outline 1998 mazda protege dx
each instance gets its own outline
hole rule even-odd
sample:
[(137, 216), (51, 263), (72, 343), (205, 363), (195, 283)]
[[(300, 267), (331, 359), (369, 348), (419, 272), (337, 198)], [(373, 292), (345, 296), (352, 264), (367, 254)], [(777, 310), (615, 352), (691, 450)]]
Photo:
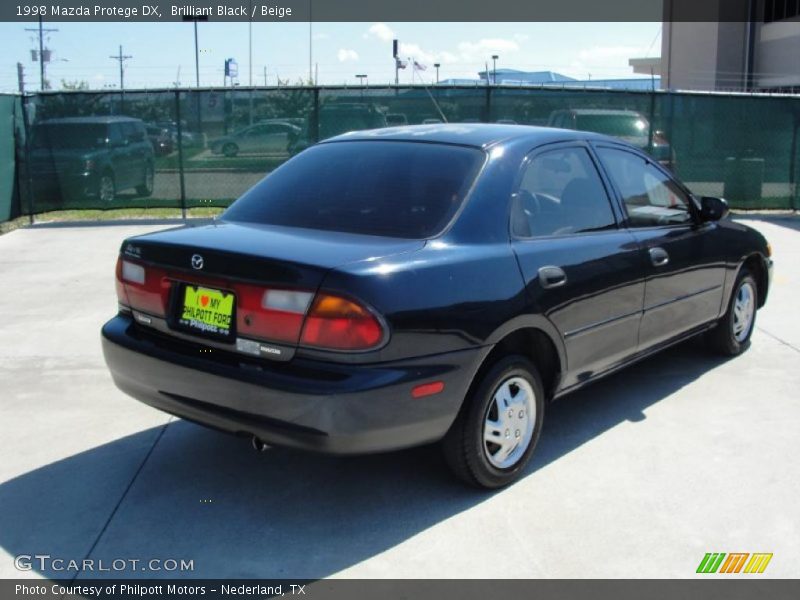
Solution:
[(449, 465), (466, 482), (493, 489), (518, 478), (535, 449), (547, 402), (689, 336), (705, 332), (713, 348), (731, 356), (747, 348), (758, 308), (765, 303), (772, 269), (769, 246), (758, 232), (728, 219), (724, 200), (694, 197), (674, 177), (634, 147), (598, 134), (532, 127), (461, 124), (389, 128), (341, 135), (298, 154), (247, 192), (211, 225), (183, 227), (131, 238), (123, 242), (116, 271), (119, 313), (102, 328), (104, 355), (118, 387), (139, 400), (180, 417), (253, 439), (256, 445), (272, 444), (343, 454), (392, 450), (442, 440)]

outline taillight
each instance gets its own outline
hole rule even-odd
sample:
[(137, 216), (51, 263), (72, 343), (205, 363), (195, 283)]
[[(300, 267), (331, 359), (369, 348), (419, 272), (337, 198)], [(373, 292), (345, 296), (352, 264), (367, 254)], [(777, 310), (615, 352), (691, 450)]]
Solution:
[(234, 284), (234, 290), (237, 295), (237, 331), (244, 337), (254, 337), (272, 341), (296, 344), (299, 338), (306, 312), (313, 296), (312, 292), (302, 291), (271, 289), (243, 284)]
[(165, 316), (171, 284), (164, 270), (150, 266), (146, 266), (121, 258), (117, 262), (117, 295), (120, 303), (135, 309), (158, 316)]
[(300, 341), (301, 345), (323, 349), (353, 351), (370, 349), (380, 345), (384, 336), (384, 329), (377, 317), (368, 309), (355, 301), (327, 293), (319, 293), (315, 299), (306, 317)]
[(273, 289), (249, 284), (207, 280), (203, 276), (171, 274), (160, 268), (119, 257), (116, 268), (116, 287), (118, 300), (121, 306), (162, 317), (166, 317), (173, 280), (195, 284), (232, 290), (236, 297), (237, 335), (241, 337), (328, 350), (349, 351), (361, 351), (375, 348), (383, 342), (385, 335), (384, 327), (379, 319), (370, 309), (356, 301), (332, 294), (300, 290)]

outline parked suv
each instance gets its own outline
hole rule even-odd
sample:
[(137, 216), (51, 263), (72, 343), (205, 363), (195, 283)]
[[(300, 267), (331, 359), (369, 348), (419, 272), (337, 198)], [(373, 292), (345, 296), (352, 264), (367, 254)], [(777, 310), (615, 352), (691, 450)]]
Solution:
[(32, 128), (30, 156), (31, 170), (35, 193), (38, 198), (58, 198), (62, 200), (82, 200), (86, 198), (97, 198), (104, 206), (112, 203), (120, 191), (134, 189), (139, 196), (152, 195), (154, 180), (154, 150), (144, 123), (138, 119), (119, 116), (109, 117), (80, 117), (51, 119), (40, 122)]
[(675, 170), (675, 155), (663, 132), (659, 130), (652, 130), (652, 143), (650, 139), (650, 123), (641, 113), (630, 110), (596, 109), (566, 109), (555, 111), (550, 115), (547, 126), (575, 130), (589, 131), (617, 137), (647, 152), (665, 167)]

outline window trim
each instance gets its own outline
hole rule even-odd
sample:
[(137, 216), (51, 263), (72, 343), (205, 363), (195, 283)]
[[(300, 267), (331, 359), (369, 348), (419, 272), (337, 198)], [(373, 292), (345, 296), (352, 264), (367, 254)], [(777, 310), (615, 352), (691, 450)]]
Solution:
[[(603, 140), (599, 142), (593, 142), (591, 145), (597, 156), (597, 160), (608, 179), (616, 200), (617, 205), (623, 216), (622, 226), (629, 230), (634, 231), (658, 229), (672, 229), (690, 227), (697, 227), (700, 222), (699, 217), (699, 208), (695, 197), (690, 190), (662, 165), (640, 150), (626, 145)], [(666, 224), (643, 226), (633, 226), (622, 193), (613, 179), (599, 152), (603, 148), (625, 152), (643, 160), (647, 164), (657, 169), (681, 191), (686, 197), (691, 219), (685, 223)]]
[[(611, 184), (608, 180), (604, 171), (600, 168), (598, 159), (592, 150), (591, 146), (582, 140), (569, 140), (544, 144), (529, 151), (523, 159), (514, 178), (511, 191), (507, 205), (508, 234), (511, 241), (533, 241), (546, 239), (614, 233), (619, 232), (622, 224), (621, 217), (628, 217), (620, 214)], [(588, 231), (532, 236), (528, 237), (516, 235), (512, 226), (512, 213), (515, 194), (521, 189), (521, 184), (527, 168), (533, 160), (546, 153), (571, 148), (580, 148), (586, 151), (590, 161), (594, 167), (604, 189), (613, 220), (613, 227), (598, 231)]]

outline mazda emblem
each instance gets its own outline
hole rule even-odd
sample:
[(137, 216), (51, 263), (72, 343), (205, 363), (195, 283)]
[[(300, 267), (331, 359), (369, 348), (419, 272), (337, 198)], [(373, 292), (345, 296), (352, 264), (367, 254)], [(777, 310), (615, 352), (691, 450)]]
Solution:
[(191, 258), (191, 265), (195, 270), (199, 270), (203, 268), (204, 264), (204, 260), (202, 256), (198, 254), (194, 254)]

